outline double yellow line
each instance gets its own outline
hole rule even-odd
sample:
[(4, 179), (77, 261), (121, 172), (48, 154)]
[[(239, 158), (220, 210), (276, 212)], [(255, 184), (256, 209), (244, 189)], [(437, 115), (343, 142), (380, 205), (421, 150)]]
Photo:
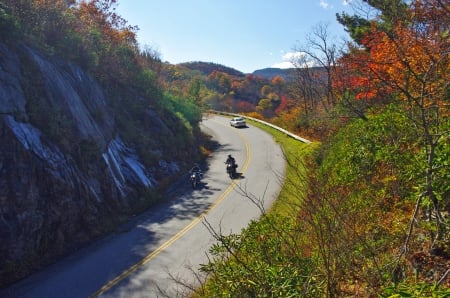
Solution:
[[(146, 256), (138, 262), (130, 267), (124, 271), (119, 275), (113, 279), (108, 282), (97, 291), (90, 295), (91, 298), (97, 297), (109, 290), (120, 282), (138, 269), (143, 266), (149, 262), (160, 253), (166, 249), (190, 230), (196, 225), (201, 222), (204, 216), (222, 202), (227, 196), (234, 188), (235, 181), (233, 181), (227, 188), (214, 202), (209, 208), (205, 209), (202, 213), (186, 226), (155, 250), (151, 253)], [(250, 150), (249, 145), (247, 140), (241, 133), (236, 131), (241, 139), (242, 139), (246, 149), (246, 159), (242, 168), (243, 174), (247, 169), (250, 162)]]

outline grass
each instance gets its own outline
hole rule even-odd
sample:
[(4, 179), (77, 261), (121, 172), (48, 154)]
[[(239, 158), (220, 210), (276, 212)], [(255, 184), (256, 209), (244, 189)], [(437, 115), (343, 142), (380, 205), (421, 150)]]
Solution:
[(305, 194), (306, 186), (305, 176), (307, 171), (305, 164), (306, 159), (311, 157), (314, 150), (318, 148), (319, 143), (306, 144), (294, 139), (282, 132), (255, 121), (247, 120), (252, 125), (261, 129), (272, 135), (274, 141), (281, 145), (287, 164), (284, 183), (281, 186), (281, 190), (278, 198), (268, 212), (289, 216), (292, 212), (297, 213), (299, 200), (301, 200)]

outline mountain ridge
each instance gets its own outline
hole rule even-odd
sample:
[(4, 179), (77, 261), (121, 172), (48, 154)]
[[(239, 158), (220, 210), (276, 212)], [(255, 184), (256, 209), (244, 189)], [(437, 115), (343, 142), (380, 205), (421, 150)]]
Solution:
[(269, 80), (276, 76), (280, 76), (286, 79), (291, 79), (296, 69), (297, 68), (277, 68), (269, 67), (255, 70), (250, 73), (245, 73), (238, 70), (234, 68), (221, 64), (210, 62), (194, 61), (196, 62), (187, 62), (176, 64), (176, 65), (184, 67), (191, 70), (197, 70), (203, 75), (207, 76), (214, 71), (224, 72), (232, 76), (241, 77), (248, 75), (252, 75), (261, 77)]

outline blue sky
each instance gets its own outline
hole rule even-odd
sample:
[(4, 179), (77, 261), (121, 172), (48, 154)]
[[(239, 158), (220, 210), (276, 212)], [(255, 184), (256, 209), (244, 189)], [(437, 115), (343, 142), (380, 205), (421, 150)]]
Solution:
[(347, 0), (161, 0), (118, 0), (117, 13), (127, 20), (129, 25), (139, 26), (138, 41), (141, 46), (148, 46), (158, 51), (163, 61), (167, 61), (174, 64), (178, 63), (195, 61), (212, 62), (234, 68), (245, 73), (250, 73), (255, 70), (270, 67), (277, 67), (284, 68), (291, 65), (289, 61), (295, 49), (304, 44), (306, 35), (312, 32), (312, 28), (320, 23), (327, 24), (331, 38), (340, 43), (342, 39), (347, 36), (341, 25), (336, 22), (335, 14), (344, 11), (352, 12)]

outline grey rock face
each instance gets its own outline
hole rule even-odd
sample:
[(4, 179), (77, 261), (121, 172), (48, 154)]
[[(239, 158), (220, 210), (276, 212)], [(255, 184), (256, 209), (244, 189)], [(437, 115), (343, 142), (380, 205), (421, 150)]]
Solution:
[[(75, 65), (55, 59), (46, 58), (33, 49), (23, 46), (13, 51), (0, 42), (0, 239), (0, 269), (0, 279), (5, 284), (26, 274), (31, 268), (19, 270), (26, 263), (36, 264), (49, 262), (102, 235), (107, 227), (114, 226), (133, 206), (137, 190), (150, 190), (158, 185), (154, 172), (160, 166), (156, 164), (151, 170), (146, 168), (140, 160), (135, 149), (127, 146), (119, 135), (101, 87), (96, 81)], [(164, 121), (153, 112), (148, 111), (153, 121), (164, 127)], [(179, 169), (173, 161), (169, 169), (165, 162), (162, 170), (174, 173)], [(44, 131), (32, 119), (39, 119), (45, 125), (48, 118), (48, 130)], [(47, 132), (54, 131), (61, 137), (56, 141)], [(31, 68), (33, 77), (26, 73)], [(26, 81), (31, 79), (35, 80), (30, 84)], [(30, 90), (30, 86), (39, 88)]]

